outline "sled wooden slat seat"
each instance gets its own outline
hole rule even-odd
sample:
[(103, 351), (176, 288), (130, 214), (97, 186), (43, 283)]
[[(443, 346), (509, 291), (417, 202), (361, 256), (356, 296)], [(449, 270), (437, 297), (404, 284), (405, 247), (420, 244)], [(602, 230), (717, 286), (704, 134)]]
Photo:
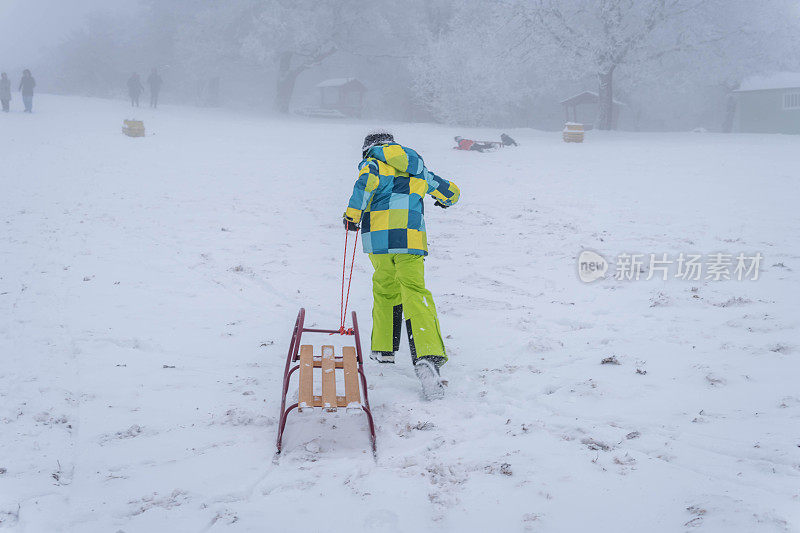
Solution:
[[(319, 407), (325, 412), (334, 412), (341, 408), (363, 411), (367, 418), (373, 455), (376, 451), (375, 427), (369, 404), (367, 385), (363, 365), (358, 324), (356, 313), (352, 312), (353, 329), (335, 329), (304, 328), (305, 310), (301, 309), (297, 317), (287, 356), (282, 389), (280, 418), (278, 426), (277, 451), (279, 455), (282, 448), (282, 439), (288, 415), (295, 408), (299, 411), (312, 410)], [(355, 346), (343, 346), (341, 356), (336, 357), (334, 345), (322, 345), (319, 353), (315, 355), (313, 346), (299, 343), (304, 333), (352, 336)], [(287, 406), (287, 397), (291, 377), (297, 370), (298, 376), (298, 402)], [(336, 370), (341, 371), (339, 385), (345, 390), (337, 390)], [(318, 390), (314, 391), (316, 380)]]
[(298, 402), (300, 411), (308, 407), (314, 407), (313, 382), (313, 347), (309, 345), (304, 345), (300, 347), (299, 389)]
[[(326, 345), (322, 346), (320, 356), (314, 357), (312, 345), (301, 345), (299, 353), (299, 383), (298, 406), (299, 411), (317, 407), (322, 408), (329, 412), (335, 412), (340, 407), (356, 408), (361, 406), (361, 399), (356, 352), (354, 347), (344, 347), (342, 357), (335, 357), (334, 346)], [(344, 395), (337, 395), (335, 373), (335, 369), (341, 369), (343, 373), (345, 386)], [(313, 391), (314, 381), (314, 368), (321, 368), (321, 395), (315, 395)]]
[(361, 401), (358, 379), (357, 361), (354, 347), (343, 347), (343, 367), (345, 382), (345, 397), (346, 405), (354, 403), (360, 403)]
[(336, 391), (335, 373), (334, 354), (334, 350), (333, 346), (325, 345), (322, 348), (322, 362), (321, 366), (322, 372), (322, 394), (323, 406), (327, 412), (334, 412), (337, 410)]

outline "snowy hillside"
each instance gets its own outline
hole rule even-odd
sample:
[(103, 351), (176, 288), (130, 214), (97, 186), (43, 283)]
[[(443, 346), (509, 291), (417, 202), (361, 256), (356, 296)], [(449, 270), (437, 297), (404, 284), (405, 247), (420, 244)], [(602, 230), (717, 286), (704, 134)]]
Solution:
[[(495, 141), (501, 132), (425, 125), (258, 118), (223, 111), (173, 107), (137, 112), (149, 135), (137, 140), (120, 134), (122, 119), (134, 116), (123, 102), (40, 95), (32, 115), (0, 115), (1, 220), (0, 235), (0, 527), (23, 532), (289, 531), (800, 532), (800, 313), (800, 228), (797, 136), (588, 132), (585, 144), (563, 144), (558, 133), (508, 131), (522, 146), (485, 154), (451, 150), (454, 134)], [(378, 440), (378, 460), (372, 459), (363, 415), (291, 413), (280, 460), (273, 460), (284, 358), (296, 312), (304, 305), (310, 326), (337, 327), (343, 238), (341, 216), (354, 182), (362, 137), (373, 126), (391, 127), (398, 141), (420, 151), (430, 169), (460, 185), (463, 200), (446, 211), (427, 206), (430, 255), (426, 267), (451, 359), (442, 372), (451, 381), (444, 401), (423, 402), (405, 343), (396, 366), (366, 363)], [(577, 256), (588, 248), (613, 261), (620, 254), (763, 254), (757, 281), (669, 279), (616, 280), (613, 264), (605, 279), (588, 284), (578, 279)], [(351, 296), (368, 350), (372, 266), (358, 253)], [(330, 337), (305, 337), (319, 346)]]

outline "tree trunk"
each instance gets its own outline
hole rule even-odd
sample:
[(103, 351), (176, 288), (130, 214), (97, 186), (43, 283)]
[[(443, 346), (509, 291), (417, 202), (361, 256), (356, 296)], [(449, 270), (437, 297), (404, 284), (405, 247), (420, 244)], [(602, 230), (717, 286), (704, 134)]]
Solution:
[(612, 67), (605, 72), (598, 72), (599, 79), (598, 102), (599, 115), (598, 118), (598, 129), (603, 130), (610, 130), (614, 128), (613, 89), (613, 75), (614, 67)]
[(284, 75), (280, 76), (277, 83), (277, 90), (275, 100), (275, 109), (282, 113), (288, 113), (297, 77), (300, 73), (297, 71), (291, 71)]
[(291, 100), (295, 86), (296, 80), (302, 69), (292, 69), (291, 64), (293, 52), (285, 52), (281, 54), (279, 68), (274, 106), (277, 111), (283, 113), (288, 113)]

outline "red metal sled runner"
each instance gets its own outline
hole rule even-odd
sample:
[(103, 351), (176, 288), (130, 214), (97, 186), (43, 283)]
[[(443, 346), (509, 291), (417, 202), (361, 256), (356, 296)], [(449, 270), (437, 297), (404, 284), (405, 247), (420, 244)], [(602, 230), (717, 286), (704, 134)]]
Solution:
[[(301, 308), (297, 317), (290, 344), (285, 366), (277, 441), (277, 454), (281, 452), (283, 435), (288, 415), (294, 409), (315, 408), (323, 408), (327, 411), (336, 411), (339, 407), (363, 409), (368, 421), (373, 454), (376, 453), (376, 440), (374, 423), (369, 403), (366, 378), (364, 373), (359, 330), (355, 311), (352, 312), (353, 327), (349, 329), (340, 328), (336, 330), (304, 328), (305, 310)], [(319, 333), (354, 337), (355, 347), (344, 347), (341, 357), (335, 357), (332, 346), (323, 346), (318, 358), (314, 356), (312, 345), (301, 345), (302, 333)], [(286, 399), (292, 374), (299, 370), (299, 389), (298, 402), (286, 407)], [(318, 396), (313, 395), (313, 368), (322, 368), (322, 394)], [(338, 368), (344, 371), (345, 392), (344, 396), (336, 394), (335, 372)]]

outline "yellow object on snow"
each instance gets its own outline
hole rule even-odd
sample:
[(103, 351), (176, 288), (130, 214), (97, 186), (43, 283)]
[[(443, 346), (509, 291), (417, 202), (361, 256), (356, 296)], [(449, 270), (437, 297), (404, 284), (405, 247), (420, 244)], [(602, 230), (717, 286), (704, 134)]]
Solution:
[(584, 125), (580, 123), (567, 122), (564, 128), (562, 133), (564, 142), (575, 142), (582, 143), (584, 139)]
[(145, 137), (145, 130), (144, 126), (143, 121), (131, 120), (124, 120), (124, 124), (122, 128), (122, 132), (126, 135), (132, 137)]

